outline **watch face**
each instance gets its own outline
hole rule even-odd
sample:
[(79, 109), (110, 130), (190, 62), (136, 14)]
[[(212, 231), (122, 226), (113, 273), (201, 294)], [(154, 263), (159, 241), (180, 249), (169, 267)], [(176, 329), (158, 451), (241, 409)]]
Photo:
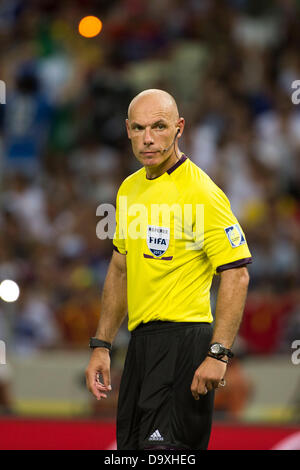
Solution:
[(218, 354), (220, 353), (222, 348), (221, 345), (216, 343), (216, 344), (211, 345), (210, 350), (213, 354)]

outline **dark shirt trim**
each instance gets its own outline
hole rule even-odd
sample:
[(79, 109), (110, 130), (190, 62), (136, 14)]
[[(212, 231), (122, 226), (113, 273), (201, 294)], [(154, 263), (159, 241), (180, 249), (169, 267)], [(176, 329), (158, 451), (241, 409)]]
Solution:
[[(124, 254), (122, 253), (121, 253), (117, 247), (113, 244), (113, 250), (117, 251), (119, 254)], [(124, 253), (127, 254), (127, 251)]]
[(167, 260), (172, 260), (173, 256), (167, 257), (158, 258), (147, 254), (143, 254), (144, 258), (154, 259)]
[(216, 272), (222, 272), (229, 269), (238, 268), (246, 265), (252, 263), (252, 257), (248, 258), (241, 259), (230, 263), (228, 263), (217, 267)]
[[(169, 175), (175, 170), (183, 163), (187, 160), (187, 156), (186, 156), (183, 154), (179, 160), (170, 168), (165, 172), (169, 174)], [(163, 175), (159, 175), (159, 176), (152, 178), (148, 178), (146, 175), (146, 179), (150, 181), (161, 177)]]
[(167, 171), (167, 172), (169, 175), (175, 170), (183, 163), (187, 160), (187, 159), (186, 155), (183, 154), (179, 160), (170, 168)]

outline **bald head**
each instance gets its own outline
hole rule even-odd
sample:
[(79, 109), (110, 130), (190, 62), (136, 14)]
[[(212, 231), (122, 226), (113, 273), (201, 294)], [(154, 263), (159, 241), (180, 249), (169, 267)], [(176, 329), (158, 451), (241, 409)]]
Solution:
[(178, 160), (177, 155), (179, 153), (178, 140), (181, 136), (185, 123), (184, 118), (179, 116), (177, 105), (175, 99), (168, 93), (162, 90), (156, 89), (148, 89), (138, 94), (131, 102), (128, 109), (128, 119), (126, 119), (126, 126), (128, 137), (131, 141), (133, 152), (137, 159), (146, 167), (148, 176), (155, 175), (156, 171), (163, 171)]
[(128, 119), (130, 120), (135, 111), (140, 108), (146, 105), (154, 110), (160, 110), (169, 115), (170, 118), (173, 119), (178, 120), (179, 116), (177, 105), (175, 100), (172, 95), (163, 90), (157, 89), (148, 89), (143, 91), (133, 98), (129, 106), (128, 111)]

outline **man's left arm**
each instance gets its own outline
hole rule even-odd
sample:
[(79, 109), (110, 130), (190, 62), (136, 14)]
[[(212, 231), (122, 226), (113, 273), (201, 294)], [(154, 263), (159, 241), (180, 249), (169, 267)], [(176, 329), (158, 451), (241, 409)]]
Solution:
[[(247, 293), (249, 281), (249, 275), (246, 267), (225, 270), (221, 274), (221, 279), (218, 292), (215, 316), (215, 325), (212, 339), (212, 343), (216, 342), (220, 343), (227, 348), (231, 348), (239, 329), (243, 314)], [(191, 387), (192, 394), (196, 400), (199, 399), (199, 394), (204, 395), (209, 391), (218, 387), (219, 383), (224, 377), (227, 365), (221, 361), (211, 357), (207, 357), (201, 364), (195, 372)]]

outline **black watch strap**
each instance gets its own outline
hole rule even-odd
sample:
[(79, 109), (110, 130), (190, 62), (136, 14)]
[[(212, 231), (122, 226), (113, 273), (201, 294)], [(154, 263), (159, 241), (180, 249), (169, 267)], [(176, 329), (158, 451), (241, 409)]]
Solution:
[(217, 358), (221, 358), (225, 356), (227, 356), (230, 360), (234, 355), (230, 349), (224, 347), (221, 343), (215, 342), (216, 343), (212, 343), (209, 348), (209, 354)]
[(110, 352), (112, 348), (112, 344), (108, 342), (104, 341), (94, 337), (92, 337), (91, 339), (90, 337), (89, 347), (92, 349), (96, 349), (94, 348), (100, 347), (108, 349)]
[(228, 364), (229, 361), (225, 359), (218, 357), (215, 356), (215, 355), (208, 353), (207, 356), (213, 358), (217, 360), (225, 363)]

